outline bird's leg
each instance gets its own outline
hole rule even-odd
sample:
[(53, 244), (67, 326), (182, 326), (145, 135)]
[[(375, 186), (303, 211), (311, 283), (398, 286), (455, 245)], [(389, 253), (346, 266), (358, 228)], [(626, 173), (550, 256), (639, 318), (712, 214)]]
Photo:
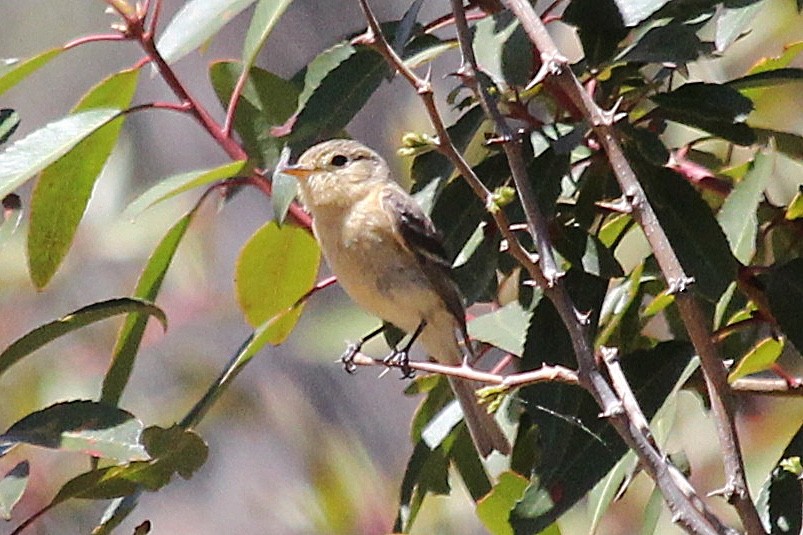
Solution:
[(356, 343), (349, 343), (345, 352), (341, 356), (339, 360), (343, 365), (346, 372), (352, 374), (356, 371), (357, 367), (353, 362), (356, 355), (365, 343), (383, 332), (386, 328), (386, 324), (384, 324), (362, 337)]
[(425, 320), (422, 320), (410, 338), (408, 342), (401, 350), (395, 349), (384, 360), (385, 364), (399, 367), (402, 372), (402, 379), (411, 378), (415, 376), (415, 371), (409, 365), (409, 351), (416, 340), (420, 335), (427, 324)]

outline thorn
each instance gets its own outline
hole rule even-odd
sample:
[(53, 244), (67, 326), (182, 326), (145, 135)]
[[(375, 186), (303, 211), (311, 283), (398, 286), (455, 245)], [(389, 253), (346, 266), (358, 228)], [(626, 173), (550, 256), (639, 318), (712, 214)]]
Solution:
[(619, 416), (624, 414), (624, 409), (622, 404), (619, 400), (610, 407), (601, 413), (600, 412), (599, 417), (604, 418), (609, 418)]
[(559, 53), (557, 52), (551, 55), (547, 54), (541, 54), (541, 66), (533, 79), (529, 82), (525, 88), (526, 92), (545, 80), (550, 75), (555, 76), (560, 74), (565, 66), (568, 64), (568, 59)]
[(594, 203), (597, 207), (614, 212), (624, 214), (629, 214), (633, 212), (633, 203), (631, 198), (623, 195), (613, 201), (598, 201)]

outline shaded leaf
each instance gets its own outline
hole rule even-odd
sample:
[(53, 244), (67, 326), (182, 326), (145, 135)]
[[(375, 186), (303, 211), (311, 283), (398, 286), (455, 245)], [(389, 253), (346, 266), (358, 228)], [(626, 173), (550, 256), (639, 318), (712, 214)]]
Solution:
[(0, 197), (4, 197), (19, 187), (26, 181), (70, 151), (77, 144), (88, 136), (114, 119), (121, 113), (119, 109), (98, 109), (75, 114), (53, 122), (17, 141), (0, 154)]
[(697, 35), (698, 26), (675, 22), (652, 28), (639, 40), (621, 54), (618, 59), (628, 62), (663, 63), (684, 64), (698, 59), (701, 55), (712, 51), (713, 47), (710, 42), (703, 42)]
[(750, 127), (744, 123), (748, 115), (753, 109), (752, 101), (727, 85), (696, 82), (685, 84), (671, 92), (654, 95), (650, 97), (659, 107), (660, 114), (670, 120), (701, 129), (740, 145), (749, 145), (755, 142), (755, 135)]
[(292, 2), (292, 0), (259, 0), (254, 11), (243, 45), (243, 49), (242, 62), (246, 69), (250, 69), (254, 62), (259, 52), (273, 29), (281, 17)]
[(725, 234), (735, 258), (744, 264), (749, 264), (756, 250), (756, 239), (758, 227), (757, 210), (773, 171), (774, 159), (772, 155), (762, 152), (758, 152), (749, 170), (742, 180), (735, 186), (724, 202), (718, 214), (717, 219)]
[(151, 303), (138, 299), (128, 298), (117, 298), (91, 304), (81, 308), (59, 319), (36, 328), (14, 342), (5, 349), (0, 355), (0, 374), (4, 373), (8, 368), (29, 354), (55, 339), (84, 326), (121, 314), (132, 312), (137, 312), (155, 316), (162, 324), (165, 329), (168, 322), (163, 311)]
[(759, 277), (766, 287), (766, 293), (772, 313), (777, 320), (779, 325), (783, 332), (799, 352), (803, 350), (803, 317), (800, 313), (800, 304), (803, 300), (803, 258), (798, 258), (779, 266), (774, 266), (765, 274)]
[[(138, 312), (128, 315), (118, 334), (109, 368), (104, 377), (101, 393), (101, 400), (111, 404), (117, 404), (127, 383), (149, 318), (146, 313)], [(140, 276), (133, 296), (150, 302), (154, 302), (161, 288), (162, 283), (178, 247), (198, 209), (198, 203), (194, 208), (179, 220), (165, 235), (151, 254)]]
[(585, 54), (585, 58), (591, 68), (606, 63), (612, 59), (616, 51), (618, 44), (629, 32), (616, 0), (581, 0), (571, 2), (566, 9), (562, 20), (567, 23), (576, 26)]
[(22, 61), (16, 60), (2, 60), (2, 67), (0, 67), (0, 94), (2, 94), (53, 59), (65, 50), (60, 47), (43, 51), (37, 55)]
[(163, 201), (189, 190), (241, 175), (247, 166), (245, 161), (234, 161), (217, 167), (192, 171), (171, 176), (161, 181), (143, 193), (127, 206), (125, 213), (130, 217), (135, 217), (148, 208)]
[(736, 276), (736, 262), (731, 252), (724, 234), (704, 200), (700, 196), (687, 182), (669, 169), (652, 167), (639, 170), (639, 179), (645, 190), (649, 201), (655, 210), (657, 217), (686, 273), (695, 279), (694, 290), (711, 302), (716, 302)]
[(254, 0), (189, 0), (179, 11), (161, 33), (157, 43), (157, 47), (161, 54), (168, 63), (174, 63), (193, 50), (199, 47), (213, 36), (234, 17), (254, 2)]
[(726, 86), (739, 90), (773, 87), (777, 87), (789, 83), (799, 83), (803, 82), (803, 69), (799, 68), (781, 68), (773, 70), (756, 72), (727, 82)]
[(16, 130), (20, 121), (19, 115), (15, 110), (4, 108), (0, 110), (0, 145), (6, 142)]
[[(233, 125), (242, 140), (244, 147), (250, 158), (255, 161), (257, 166), (264, 168), (271, 168), (278, 159), (285, 141), (270, 134), (271, 128), (284, 123), (292, 114), (296, 108), (296, 103), (300, 90), (296, 85), (260, 68), (251, 67), (236, 110)], [(228, 105), (233, 90), (242, 71), (242, 65), (236, 62), (218, 61), (210, 66), (209, 76), (217, 96), (224, 107)]]
[(477, 515), (487, 530), (493, 535), (512, 535), (513, 531), (509, 523), (509, 514), (517, 502), (522, 498), (524, 491), (528, 484), (527, 479), (513, 472), (503, 472), (499, 477), (491, 492), (485, 497), (481, 499), (477, 505)]
[(780, 356), (783, 350), (783, 341), (769, 337), (760, 341), (751, 348), (742, 358), (728, 376), (728, 381), (733, 382), (748, 375), (761, 372), (770, 368)]
[(409, 532), (416, 518), (425, 497), (428, 493), (439, 494), (448, 494), (451, 489), (448, 479), (449, 462), (441, 449), (432, 450), (422, 441), (416, 444), (406, 467), (401, 486), (400, 504), (399, 511), (393, 528), (394, 532), (407, 533)]
[(0, 483), (0, 518), (7, 520), (11, 520), (11, 512), (22, 496), (28, 483), (29, 475), (29, 465), (28, 461), (21, 461), (4, 476)]
[(803, 137), (792, 133), (766, 129), (755, 128), (754, 131), (756, 133), (759, 143), (766, 146), (772, 144), (777, 151), (785, 154), (794, 159), (803, 160)]
[[(48, 284), (68, 252), (91, 195), (94, 185), (117, 141), (123, 122), (122, 116), (97, 129), (77, 144), (66, 154), (46, 168), (40, 175), (31, 198), (31, 210), (28, 237), (28, 261), (31, 278), (37, 288), (41, 289)], [(126, 70), (110, 76), (92, 88), (72, 110), (72, 114), (98, 109), (126, 109), (130, 104), (136, 88), (139, 70)]]
[(468, 323), (469, 336), (473, 339), (479, 340), (490, 344), (516, 356), (522, 356), (524, 349), (525, 339), (532, 313), (523, 309), (517, 300), (494, 311), (475, 318)]
[(137, 491), (132, 494), (114, 499), (106, 509), (97, 526), (92, 530), (91, 535), (108, 535), (112, 533), (134, 509), (137, 506), (141, 492)]
[(266, 335), (271, 343), (279, 344), (289, 335), (302, 311), (302, 306), (287, 311), (313, 286), (320, 262), (320, 249), (315, 239), (306, 230), (290, 225), (279, 226), (274, 222), (269, 222), (254, 233), (242, 249), (237, 261), (235, 287), (240, 307), (249, 323), (254, 326), (259, 326), (279, 314), (288, 311), (284, 316), (273, 324)]
[(577, 227), (564, 228), (562, 233), (555, 238), (555, 247), (559, 253), (576, 266), (593, 275), (605, 278), (622, 277), (623, 271), (612, 251), (607, 247), (596, 237)]
[(81, 400), (59, 403), (28, 415), (14, 424), (0, 436), (0, 443), (4, 445), (22, 443), (49, 448), (84, 453), (95, 457), (116, 459), (122, 461), (136, 461), (149, 459), (140, 440), (143, 430), (143, 424), (127, 411), (99, 402)]
[(773, 535), (778, 535), (798, 533), (803, 529), (803, 512), (800, 505), (803, 501), (803, 487), (800, 480), (803, 470), (800, 463), (803, 458), (803, 424), (797, 431), (786, 447), (760, 490), (756, 505), (763, 522), (765, 529)]

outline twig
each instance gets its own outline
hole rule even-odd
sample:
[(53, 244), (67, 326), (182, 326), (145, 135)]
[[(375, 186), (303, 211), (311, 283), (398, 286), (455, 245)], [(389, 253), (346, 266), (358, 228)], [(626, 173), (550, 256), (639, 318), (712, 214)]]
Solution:
[[(518, 19), (529, 38), (539, 52), (543, 62), (542, 71), (553, 75), (555, 84), (588, 119), (595, 134), (606, 153), (622, 190), (633, 206), (633, 215), (641, 226), (662, 271), (670, 287), (684, 288), (690, 280), (679, 262), (635, 174), (626, 158), (613, 125), (613, 114), (602, 111), (568, 68), (558, 49), (530, 4), (524, 0), (502, 0)], [(732, 406), (731, 393), (727, 383), (726, 372), (712, 339), (708, 323), (696, 298), (691, 292), (681, 291), (676, 298), (680, 314), (692, 342), (700, 356), (719, 439), (725, 459), (726, 485), (729, 501), (733, 503), (748, 534), (764, 533), (760, 519), (749, 495)]]

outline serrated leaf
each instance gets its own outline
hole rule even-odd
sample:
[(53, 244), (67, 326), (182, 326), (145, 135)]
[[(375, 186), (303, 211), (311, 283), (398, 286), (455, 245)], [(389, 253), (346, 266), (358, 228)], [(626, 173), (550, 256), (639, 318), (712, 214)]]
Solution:
[(149, 458), (140, 440), (144, 425), (127, 411), (99, 402), (81, 400), (54, 404), (46, 408), (28, 415), (14, 424), (0, 436), (0, 442), (3, 446), (20, 443), (49, 448), (84, 453), (95, 457), (115, 459), (121, 461), (137, 461)]
[(3, 60), (4, 65), (0, 72), (0, 94), (2, 94), (53, 59), (65, 50), (60, 47), (43, 51), (37, 55), (22, 61), (14, 60)]
[(704, 200), (687, 182), (669, 169), (649, 167), (639, 171), (639, 179), (645, 190), (649, 201), (656, 213), (657, 217), (686, 273), (695, 279), (694, 289), (711, 302), (716, 302), (736, 276), (736, 262), (730, 251), (727, 239)]
[(99, 321), (121, 314), (132, 312), (137, 312), (156, 317), (166, 330), (167, 322), (165, 314), (161, 309), (150, 303), (142, 300), (130, 298), (117, 298), (91, 304), (81, 308), (59, 319), (36, 328), (14, 342), (5, 349), (0, 355), (0, 376), (11, 366), (29, 354), (50, 342), (68, 333), (92, 323)]
[(803, 317), (800, 313), (800, 304), (803, 300), (803, 258), (797, 258), (781, 266), (774, 266), (764, 275), (760, 277), (766, 288), (766, 293), (772, 313), (777, 320), (782, 331), (793, 344), (798, 351), (803, 351)]
[[(148, 315), (140, 312), (128, 315), (118, 334), (109, 368), (104, 377), (101, 394), (101, 401), (112, 404), (117, 404), (127, 383), (147, 325)], [(197, 205), (184, 216), (169, 230), (156, 247), (149, 258), (138, 280), (133, 296), (151, 302), (155, 301), (167, 272), (178, 247), (198, 209)]]
[(66, 154), (77, 144), (97, 130), (107, 124), (120, 115), (120, 109), (98, 109), (72, 115), (51, 123), (9, 146), (4, 152), (0, 153), (0, 197), (5, 197), (39, 172)]
[(11, 520), (11, 512), (22, 496), (28, 483), (29, 475), (29, 465), (28, 461), (21, 461), (4, 476), (0, 483), (0, 518), (7, 520)]
[(468, 324), (468, 329), (470, 337), (490, 344), (514, 355), (519, 356), (523, 354), (525, 340), (532, 312), (524, 310), (518, 301), (514, 301), (490, 313), (472, 319)]
[[(280, 226), (275, 222), (268, 222), (250, 238), (241, 251), (236, 265), (235, 288), (239, 305), (249, 323), (253, 326), (258, 326), (290, 308), (313, 286), (320, 262), (320, 249), (316, 241), (308, 231), (289, 225)], [(287, 337), (293, 328), (303, 308), (298, 306), (270, 326), (269, 333), (265, 333), (270, 343), (279, 344)]]
[(207, 41), (234, 17), (256, 0), (189, 0), (181, 9), (162, 32), (157, 44), (157, 48), (168, 63), (174, 63)]
[(757, 209), (763, 197), (763, 193), (769, 182), (774, 166), (774, 159), (772, 155), (762, 152), (758, 152), (749, 170), (745, 176), (733, 189), (724, 202), (718, 214), (717, 219), (725, 234), (735, 258), (745, 265), (749, 264), (756, 250), (756, 239), (758, 227)]
[(488, 531), (493, 535), (514, 535), (508, 519), (510, 512), (517, 502), (521, 499), (528, 484), (528, 480), (515, 472), (503, 472), (499, 477), (491, 492), (478, 502), (476, 512), (478, 517)]
[(292, 2), (292, 0), (259, 0), (254, 11), (244, 42), (242, 60), (246, 69), (250, 69), (254, 62), (259, 52), (273, 29), (281, 17)]
[(19, 115), (15, 110), (4, 108), (0, 110), (0, 145), (6, 142), (9, 138), (16, 130), (19, 125), (20, 120)]
[(148, 208), (184, 192), (230, 178), (242, 175), (247, 166), (247, 161), (235, 161), (216, 167), (191, 171), (171, 176), (161, 181), (137, 197), (125, 210), (125, 214), (132, 218), (137, 216)]
[(667, 119), (701, 129), (740, 145), (749, 145), (755, 142), (755, 135), (751, 128), (744, 122), (753, 108), (753, 102), (728, 85), (695, 82), (685, 84), (671, 92), (654, 95), (650, 97), (659, 107), (660, 113)]
[(760, 341), (751, 348), (738, 363), (728, 376), (728, 381), (732, 383), (738, 379), (748, 375), (761, 372), (770, 368), (780, 356), (783, 350), (783, 341), (769, 337)]
[[(31, 209), (27, 248), (29, 269), (32, 281), (38, 289), (44, 288), (52, 278), (69, 250), (79, 223), (82, 218), (96, 181), (116, 144), (124, 119), (120, 117), (97, 129), (77, 144), (67, 153), (45, 169), (40, 175), (31, 197)], [(95, 86), (84, 96), (71, 113), (75, 114), (97, 109), (126, 109), (130, 104), (136, 89), (139, 70), (127, 70), (112, 75)]]
[[(278, 159), (285, 141), (270, 134), (271, 128), (284, 123), (292, 115), (296, 108), (296, 103), (300, 90), (296, 85), (260, 68), (250, 67), (249, 77), (244, 86), (236, 111), (233, 125), (242, 140), (245, 150), (258, 167), (271, 168)], [(210, 79), (217, 96), (223, 106), (227, 107), (232, 93), (243, 68), (238, 62), (221, 62), (212, 63), (209, 73)]]

